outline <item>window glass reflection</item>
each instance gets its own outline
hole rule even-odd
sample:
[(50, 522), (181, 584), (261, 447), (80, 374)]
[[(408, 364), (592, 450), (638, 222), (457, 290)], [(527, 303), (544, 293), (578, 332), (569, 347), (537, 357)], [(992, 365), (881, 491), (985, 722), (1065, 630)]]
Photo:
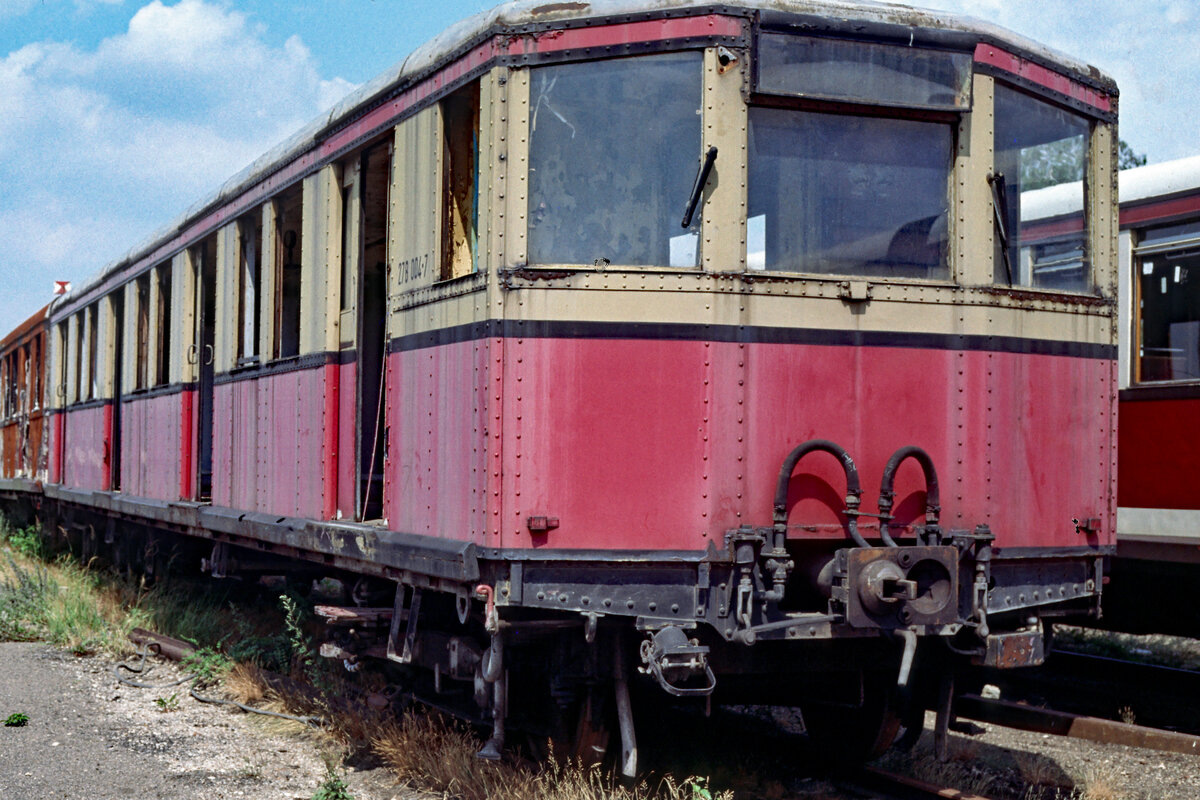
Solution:
[(995, 174), (1001, 176), (994, 186), (1007, 236), (1007, 249), (1002, 246), (995, 261), (995, 282), (1065, 291), (1086, 291), (1091, 287), (1086, 249), (1087, 234), (1084, 207), (1087, 147), (1091, 124), (1081, 116), (1003, 85), (997, 85), (995, 97)]
[(758, 107), (750, 109), (749, 196), (747, 251), (748, 268), (800, 272), (945, 279), (949, 277), (947, 224), (953, 131), (947, 123), (841, 115)]
[(693, 267), (698, 263), (699, 213), (690, 230), (682, 230), (680, 223), (701, 156), (702, 57), (697, 51), (636, 58), (564, 64), (536, 68), (531, 73), (530, 117), (529, 261), (536, 264), (599, 264)]

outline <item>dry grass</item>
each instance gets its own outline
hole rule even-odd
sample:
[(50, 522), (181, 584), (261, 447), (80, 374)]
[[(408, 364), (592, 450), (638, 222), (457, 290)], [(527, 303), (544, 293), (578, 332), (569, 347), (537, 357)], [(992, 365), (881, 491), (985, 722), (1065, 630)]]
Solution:
[(1115, 777), (1109, 768), (1101, 766), (1093, 769), (1085, 776), (1084, 785), (1077, 790), (1078, 800), (1126, 800), (1127, 796), (1114, 787)]
[(261, 670), (257, 667), (250, 664), (239, 663), (234, 665), (223, 681), (223, 687), (230, 698), (247, 705), (253, 705), (263, 702), (267, 697), (269, 689)]
[(400, 721), (385, 725), (372, 742), (374, 752), (394, 771), (401, 782), (411, 788), (438, 793), (461, 800), (487, 800), (501, 797), (511, 800), (705, 800), (712, 798), (731, 800), (733, 793), (715, 793), (708, 788), (706, 779), (692, 777), (679, 782), (668, 776), (653, 786), (645, 781), (627, 788), (611, 774), (597, 767), (585, 767), (577, 763), (560, 763), (552, 759), (540, 767), (519, 763), (482, 763), (476, 756), (480, 743), (471, 731), (434, 713), (410, 713)]

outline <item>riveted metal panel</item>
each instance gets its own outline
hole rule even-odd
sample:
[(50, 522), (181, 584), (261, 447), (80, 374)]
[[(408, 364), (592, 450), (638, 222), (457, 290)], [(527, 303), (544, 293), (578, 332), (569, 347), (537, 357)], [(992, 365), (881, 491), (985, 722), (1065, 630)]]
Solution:
[(954, 170), (955, 183), (952, 206), (955, 210), (951, 226), (951, 233), (955, 242), (953, 272), (961, 283), (968, 286), (983, 286), (993, 283), (993, 261), (995, 257), (995, 223), (988, 177), (993, 160), (994, 108), (994, 79), (976, 73), (973, 77), (973, 106), (971, 112), (960, 116)]
[(748, 52), (739, 52), (737, 60), (721, 66), (717, 48), (708, 48), (704, 55), (704, 81), (702, 115), (703, 137), (701, 159), (709, 147), (717, 146), (718, 156), (702, 196), (703, 204), (700, 253), (703, 269), (710, 271), (734, 270), (739, 272), (745, 269), (746, 245), (748, 107), (743, 99), (742, 90), (748, 65)]
[(303, 234), (301, 238), (301, 317), (300, 354), (323, 352), (337, 348), (341, 289), (340, 278), (342, 239), (342, 201), (338, 166), (331, 164), (305, 179), (303, 186)]
[(442, 120), (440, 107), (434, 104), (396, 126), (389, 217), (389, 254), (392, 284), (389, 292), (398, 292), (429, 284), (437, 280), (442, 246), (439, 234), (441, 223)]
[(507, 108), (508, 117), (507, 156), (506, 200), (504, 207), (506, 242), (500, 263), (507, 268), (524, 266), (527, 262), (528, 202), (528, 172), (530, 121), (530, 90), (528, 69), (514, 69), (509, 72)]
[[(1088, 224), (1090, 237), (1089, 254), (1096, 286), (1102, 295), (1115, 301), (1119, 294), (1119, 275), (1117, 240), (1119, 229), (1119, 209), (1117, 193), (1118, 146), (1115, 122), (1099, 122), (1093, 129), (1088, 160), (1087, 197)], [(1107, 500), (1103, 534), (1105, 542), (1115, 542), (1116, 515), (1118, 506), (1117, 485), (1118, 465), (1117, 461), (1118, 399), (1120, 380), (1119, 363), (1113, 362), (1110, 368), (1096, 382), (1094, 390), (1107, 416), (1099, 425), (1107, 434), (1101, 451), (1107, 462), (1107, 471), (1096, 475), (1094, 487)], [(1119, 309), (1113, 308), (1108, 321), (1108, 340), (1115, 348), (1120, 340)], [(1113, 112), (1117, 101), (1113, 98)]]
[(179, 496), (179, 485), (182, 392), (176, 392), (129, 400), (123, 403), (121, 432), (122, 440), (122, 491), (127, 495), (168, 501), (177, 500)]

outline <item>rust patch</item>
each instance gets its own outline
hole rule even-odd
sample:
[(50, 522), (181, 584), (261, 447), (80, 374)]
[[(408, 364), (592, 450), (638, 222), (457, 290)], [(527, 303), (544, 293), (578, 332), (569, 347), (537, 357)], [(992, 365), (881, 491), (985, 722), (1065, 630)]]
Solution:
[(548, 14), (561, 11), (586, 11), (590, 9), (590, 4), (582, 2), (557, 2), (538, 6), (530, 10), (529, 14), (536, 15)]

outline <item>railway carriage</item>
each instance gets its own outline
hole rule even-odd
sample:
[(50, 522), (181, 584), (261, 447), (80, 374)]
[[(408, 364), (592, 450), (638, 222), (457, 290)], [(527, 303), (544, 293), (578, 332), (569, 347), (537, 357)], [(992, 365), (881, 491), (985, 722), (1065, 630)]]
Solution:
[[(43, 512), (54, 527), (153, 569), (167, 535), (191, 544), (213, 575), (308, 570), (354, 577), (354, 607), (331, 610), (329, 653), (351, 662), (372, 655), (420, 668), (410, 688), (447, 706), (462, 701), (494, 726), (484, 755), (498, 756), (507, 719), (595, 744), (611, 707), (627, 772), (637, 756), (629, 688), (649, 683), (674, 696), (801, 705), (810, 733), (856, 756), (890, 743), (902, 706), (921, 712), (929, 680), (954, 657), (1013, 667), (1041, 660), (1045, 619), (1096, 616), (1115, 527), (1116, 299), (1115, 84), (1099, 72), (986, 23), (895, 6), (746, 0), (719, 5), (644, 0), (613, 3), (514, 2), (456, 25), (225, 184), (220, 191), (49, 309), (50, 460)], [(1022, 210), (1034, 191), (1077, 193), (1076, 210), (1035, 231)]]
[(1120, 244), (1121, 327), (1118, 549), (1113, 564), (1112, 600), (1105, 623), (1121, 630), (1196, 635), (1200, 619), (1189, 599), (1197, 568), (1196, 545), (1200, 538), (1200, 502), (1194, 478), (1200, 471), (1195, 413), (1200, 407), (1200, 338), (1200, 304), (1196, 295), (1197, 246), (1200, 241), (1200, 158), (1193, 157), (1121, 171)]
[(25, 481), (30, 488), (37, 482), (45, 479), (48, 453), (44, 424), (46, 397), (44, 362), (46, 350), (45, 326), (46, 308), (41, 308), (0, 341), (0, 476), (9, 481)]

